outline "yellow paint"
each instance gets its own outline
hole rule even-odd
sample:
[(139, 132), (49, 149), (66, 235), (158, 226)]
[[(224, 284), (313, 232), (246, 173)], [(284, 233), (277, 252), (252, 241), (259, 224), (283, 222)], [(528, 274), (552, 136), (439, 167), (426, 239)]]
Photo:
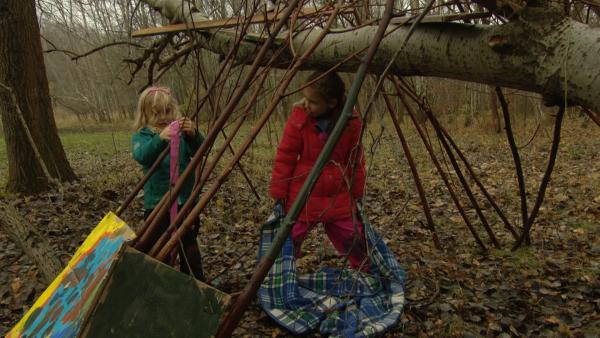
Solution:
[(66, 281), (65, 278), (85, 255), (92, 250), (101, 239), (107, 236), (118, 236), (123, 237), (126, 242), (135, 238), (135, 234), (114, 212), (109, 212), (94, 229), (82, 244), (62, 271), (53, 281), (36, 301), (30, 309), (8, 334), (6, 337), (11, 338), (19, 337), (24, 328), (23, 326), (29, 317), (35, 310), (44, 306), (57, 289), (63, 283), (76, 283), (79, 281)]

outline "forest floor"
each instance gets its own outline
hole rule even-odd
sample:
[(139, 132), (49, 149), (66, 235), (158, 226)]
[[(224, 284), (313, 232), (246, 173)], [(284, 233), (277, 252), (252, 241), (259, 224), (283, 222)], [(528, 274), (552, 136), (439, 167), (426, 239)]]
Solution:
[[(546, 198), (532, 232), (532, 246), (510, 252), (513, 240), (489, 205), (482, 203), (486, 215), (502, 245), (499, 249), (493, 248), (471, 208), (466, 211), (490, 250), (483, 254), (466, 228), (420, 142), (407, 125), (405, 129), (427, 193), (444, 251), (435, 250), (429, 232), (423, 226), (424, 219), (408, 166), (389, 123), (380, 135), (381, 124), (370, 129), (365, 138), (369, 170), (365, 205), (371, 224), (383, 235), (407, 273), (406, 295), (407, 305), (399, 325), (387, 336), (491, 336), (554, 336), (599, 337), (600, 330), (600, 128), (574, 116), (566, 116), (559, 155)], [(141, 171), (131, 158), (128, 132), (82, 132), (70, 131), (61, 134), (68, 157), (81, 180), (56, 191), (32, 197), (6, 195), (2, 197), (17, 207), (25, 219), (45, 234), (55, 254), (65, 263), (90, 231), (110, 209), (114, 211), (141, 175)], [(260, 137), (242, 162), (262, 198), (257, 200), (238, 171), (234, 172), (203, 215), (199, 241), (204, 255), (207, 275), (219, 289), (232, 293), (241, 290), (254, 268), (260, 226), (270, 212), (271, 203), (267, 193), (271, 162), (279, 136), (274, 132)], [(484, 184), (515, 226), (520, 223), (520, 206), (513, 161), (504, 134), (485, 133), (477, 126), (452, 126), (448, 129), (467, 156)], [(45, 288), (32, 261), (4, 234), (0, 232), (0, 335), (12, 327)], [(547, 162), (552, 126), (542, 125), (535, 139), (521, 150), (530, 208), (533, 202)], [(313, 232), (306, 244), (298, 267), (305, 269), (344, 264), (321, 243), (327, 240), (323, 230)], [(237, 330), (236, 336), (288, 336), (253, 303)], [(138, 198), (123, 217), (133, 228), (139, 227), (142, 215), (141, 202)], [(518, 144), (527, 144), (535, 126), (516, 132)], [(6, 158), (4, 145), (0, 143), (0, 172), (5, 180)], [(451, 170), (454, 186), (458, 188), (456, 176)], [(480, 202), (484, 196), (476, 193)]]

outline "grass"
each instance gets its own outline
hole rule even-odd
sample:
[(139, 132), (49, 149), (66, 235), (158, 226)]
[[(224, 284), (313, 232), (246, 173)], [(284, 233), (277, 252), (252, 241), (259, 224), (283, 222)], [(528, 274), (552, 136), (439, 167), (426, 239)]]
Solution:
[[(59, 133), (64, 148), (68, 158), (78, 175), (89, 175), (93, 174), (95, 169), (98, 169), (102, 161), (114, 159), (117, 156), (129, 151), (131, 132), (124, 131), (68, 132), (63, 132)], [(3, 137), (0, 141), (0, 186), (5, 186), (8, 173), (8, 167), (6, 147)]]
[(588, 232), (594, 233), (596, 232), (600, 232), (600, 230), (597, 223), (593, 223), (589, 221), (581, 220), (574, 220), (572, 221), (567, 223), (566, 225), (574, 229), (582, 229)]
[(66, 151), (73, 150), (78, 150), (92, 152), (101, 157), (109, 156), (128, 147), (130, 143), (131, 132), (119, 131), (114, 132), (108, 131), (99, 131), (97, 132), (64, 132), (60, 133), (61, 140)]
[(515, 266), (515, 268), (519, 271), (526, 269), (534, 270), (542, 267), (544, 263), (543, 257), (541, 258), (536, 255), (536, 250), (529, 247), (523, 247), (522, 249), (515, 251), (511, 251), (510, 248), (496, 249), (490, 250), (490, 253), (494, 256), (503, 260)]

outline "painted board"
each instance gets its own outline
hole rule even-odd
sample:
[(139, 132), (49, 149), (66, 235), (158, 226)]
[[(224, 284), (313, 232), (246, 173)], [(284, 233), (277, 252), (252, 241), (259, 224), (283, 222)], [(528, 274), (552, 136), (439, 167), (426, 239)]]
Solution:
[(110, 211), (102, 220), (85, 240), (62, 271), (35, 302), (31, 308), (9, 333), (6, 337), (12, 338), (21, 337), (75, 337), (80, 330), (87, 314), (93, 306), (94, 302), (118, 256), (124, 243), (134, 238), (135, 234), (127, 225)]
[(230, 300), (230, 296), (185, 274), (130, 247), (125, 246), (101, 293), (99, 294), (97, 303), (85, 322), (80, 337), (91, 338), (121, 337), (136, 338), (168, 338), (189, 337), (206, 338), (215, 336), (222, 315)]

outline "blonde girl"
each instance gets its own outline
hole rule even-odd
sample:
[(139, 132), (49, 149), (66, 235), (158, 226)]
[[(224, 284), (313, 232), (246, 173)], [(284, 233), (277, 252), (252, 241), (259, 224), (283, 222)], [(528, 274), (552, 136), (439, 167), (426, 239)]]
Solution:
[[(172, 138), (173, 121), (178, 121), (181, 132), (179, 139), (179, 175), (183, 172), (189, 164), (191, 158), (202, 143), (203, 138), (190, 119), (178, 117), (177, 103), (168, 87), (151, 87), (144, 90), (139, 98), (134, 126), (136, 130), (132, 138), (132, 156), (142, 167), (145, 175)], [(156, 171), (144, 185), (144, 218), (147, 218), (170, 187), (170, 155), (167, 155)], [(204, 280), (200, 251), (197, 244), (198, 224), (182, 238), (183, 249), (179, 251), (181, 272), (193, 274), (197, 279)], [(183, 205), (189, 198), (195, 178), (191, 176), (185, 183), (177, 199), (179, 206)], [(170, 222), (168, 216), (160, 221), (160, 231), (156, 232), (156, 238), (150, 239), (153, 244), (167, 228)]]

